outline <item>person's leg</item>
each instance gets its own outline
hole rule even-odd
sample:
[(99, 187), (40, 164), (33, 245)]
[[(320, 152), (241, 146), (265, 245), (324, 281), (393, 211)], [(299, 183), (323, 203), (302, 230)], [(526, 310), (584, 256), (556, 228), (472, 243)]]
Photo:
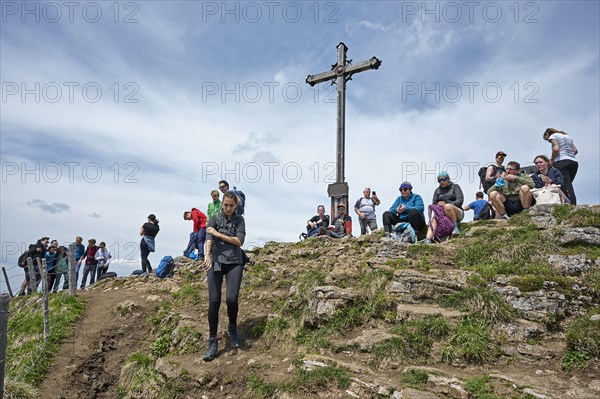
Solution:
[(208, 351), (203, 354), (203, 360), (208, 361), (212, 360), (216, 357), (218, 350), (218, 341), (217, 337), (218, 327), (219, 311), (221, 300), (221, 290), (223, 278), (223, 271), (215, 272), (212, 266), (207, 272), (207, 279), (209, 295), (208, 302), (209, 344)]
[(363, 235), (367, 234), (367, 220), (359, 217), (359, 223), (361, 231), (361, 235)]
[(204, 246), (206, 238), (206, 228), (202, 228), (198, 231), (197, 236), (197, 240), (198, 258), (203, 260), (205, 256), (204, 251)]
[(87, 281), (87, 277), (90, 271), (90, 265), (86, 264), (84, 266), (82, 278), (80, 286), (81, 289), (85, 288)]
[(425, 221), (423, 213), (419, 212), (419, 210), (415, 209), (411, 209), (408, 213), (407, 221), (411, 226), (417, 235), (419, 235), (420, 231), (425, 227)]
[(489, 199), (493, 206), (501, 217), (504, 217), (506, 214), (506, 210), (504, 204), (506, 200), (505, 196), (501, 193), (497, 191), (492, 191), (494, 192), (489, 193)]
[(382, 220), (384, 228), (384, 231), (389, 234), (392, 230), (392, 226), (400, 221), (399, 218), (394, 215), (391, 212), (387, 211), (382, 215)]
[[(556, 166), (557, 166), (563, 175), (565, 182), (565, 188), (568, 193), (568, 197), (571, 204), (576, 205), (576, 198), (573, 186), (573, 182), (577, 173), (578, 169), (578, 162), (570, 160), (566, 160), (562, 161), (559, 161)], [(560, 164), (560, 167), (557, 165)]]
[(514, 199), (512, 200), (506, 200), (505, 205), (506, 212), (508, 216), (511, 216), (518, 213), (522, 212), (524, 209), (520, 200), (521, 199)]
[(97, 263), (93, 265), (90, 265), (90, 285), (94, 284), (96, 280)]
[(227, 284), (226, 291), (226, 300), (229, 323), (228, 330), (232, 346), (232, 347), (236, 348), (240, 346), (240, 340), (237, 325), (237, 319), (239, 308), (239, 294), (243, 273), (243, 265), (232, 265), (226, 267), (226, 280)]
[(378, 229), (377, 223), (376, 219), (370, 219), (367, 221), (369, 229), (371, 233), (376, 230)]
[(425, 243), (431, 243), (433, 240), (435, 236), (435, 231), (437, 227), (437, 222), (434, 216), (430, 220), (429, 226), (426, 235)]
[(533, 198), (530, 187), (526, 185), (521, 185), (519, 192), (519, 198), (523, 209), (527, 209), (531, 207), (531, 205)]
[(454, 229), (452, 233), (454, 235), (459, 235), (460, 231), (458, 225), (459, 221), (464, 217), (463, 211), (459, 208), (454, 205), (450, 204), (444, 204), (444, 212), (447, 217), (452, 221), (454, 225)]
[(140, 246), (141, 262), (142, 272), (146, 274), (150, 272), (148, 256), (149, 256), (150, 252), (145, 240), (142, 239)]

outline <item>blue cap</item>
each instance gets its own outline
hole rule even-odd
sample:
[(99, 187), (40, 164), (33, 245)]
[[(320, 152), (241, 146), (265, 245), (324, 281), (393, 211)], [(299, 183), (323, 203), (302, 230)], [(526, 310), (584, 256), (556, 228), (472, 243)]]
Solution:
[(437, 177), (442, 177), (449, 178), (449, 174), (445, 171), (440, 171)]

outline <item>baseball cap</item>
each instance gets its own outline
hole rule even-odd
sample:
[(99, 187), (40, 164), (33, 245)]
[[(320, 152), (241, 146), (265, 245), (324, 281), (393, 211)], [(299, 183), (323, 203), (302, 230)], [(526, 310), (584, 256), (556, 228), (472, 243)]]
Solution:
[(502, 151), (498, 151), (495, 156), (496, 157), (501, 156), (499, 155), (507, 156), (507, 154), (506, 153)]

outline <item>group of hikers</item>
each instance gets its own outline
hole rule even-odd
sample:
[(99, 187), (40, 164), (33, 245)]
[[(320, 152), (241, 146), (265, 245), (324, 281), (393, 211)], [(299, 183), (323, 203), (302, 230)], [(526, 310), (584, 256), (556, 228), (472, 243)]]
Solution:
[[(18, 259), (18, 265), (24, 269), (25, 278), (20, 287), (19, 295), (29, 294), (32, 290), (36, 290), (42, 280), (42, 271), (39, 267), (45, 259), (47, 286), (49, 291), (56, 293), (59, 289), (62, 281), (62, 290), (69, 289), (68, 266), (68, 248), (60, 245), (57, 239), (50, 241), (49, 237), (43, 237), (29, 247)], [(83, 244), (83, 237), (77, 236), (74, 244), (75, 248), (76, 282), (78, 281), (81, 266), (83, 266), (83, 274), (80, 289), (84, 289), (87, 283), (88, 275), (90, 285), (107, 273), (112, 256), (105, 243), (101, 241), (97, 246), (95, 238), (89, 239), (87, 248)], [(32, 258), (32, 274), (29, 268), (28, 258)], [(35, 279), (35, 284), (31, 282), (31, 273)]]
[[(437, 176), (438, 186), (434, 192), (431, 203), (428, 207), (429, 225), (425, 222), (425, 206), (421, 196), (413, 192), (413, 185), (407, 181), (402, 182), (399, 188), (400, 194), (390, 208), (382, 216), (383, 227), (387, 237), (414, 243), (421, 239), (423, 243), (431, 243), (460, 233), (459, 223), (464, 219), (465, 211), (474, 210), (474, 220), (489, 219), (508, 219), (513, 215), (528, 209), (535, 203), (536, 197), (542, 189), (553, 188), (558, 194), (555, 201), (576, 205), (576, 197), (573, 187), (573, 182), (579, 166), (575, 157), (578, 152), (572, 138), (566, 133), (549, 127), (543, 134), (543, 139), (551, 143), (551, 156), (539, 155), (534, 158), (535, 169), (526, 168), (522, 169), (518, 161), (510, 161), (504, 167), (504, 162), (507, 155), (504, 151), (498, 151), (495, 155), (495, 163), (481, 169), (479, 174), (481, 181), (480, 187), (484, 190), (476, 193), (474, 201), (464, 206), (464, 197), (461, 187), (452, 181), (448, 173), (442, 170)], [(352, 236), (352, 218), (347, 214), (346, 204), (340, 202), (337, 206), (337, 215), (331, 222), (323, 204), (318, 206), (316, 215), (307, 221), (306, 232), (301, 234), (301, 238), (324, 235), (335, 238)], [(363, 191), (363, 196), (356, 201), (353, 211), (357, 214), (362, 235), (378, 229), (375, 208), (381, 204), (375, 192), (367, 186)], [(484, 200), (484, 193), (489, 197)]]

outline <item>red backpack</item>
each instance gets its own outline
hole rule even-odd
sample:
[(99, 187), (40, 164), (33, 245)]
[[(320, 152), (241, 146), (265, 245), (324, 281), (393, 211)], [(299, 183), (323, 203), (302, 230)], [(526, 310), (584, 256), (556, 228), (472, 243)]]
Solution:
[(443, 207), (438, 205), (433, 204), (429, 205), (429, 209), (434, 213), (437, 224), (436, 230), (434, 232), (435, 239), (439, 242), (443, 238), (451, 235), (454, 229), (454, 225), (450, 218), (447, 217), (444, 212)]

